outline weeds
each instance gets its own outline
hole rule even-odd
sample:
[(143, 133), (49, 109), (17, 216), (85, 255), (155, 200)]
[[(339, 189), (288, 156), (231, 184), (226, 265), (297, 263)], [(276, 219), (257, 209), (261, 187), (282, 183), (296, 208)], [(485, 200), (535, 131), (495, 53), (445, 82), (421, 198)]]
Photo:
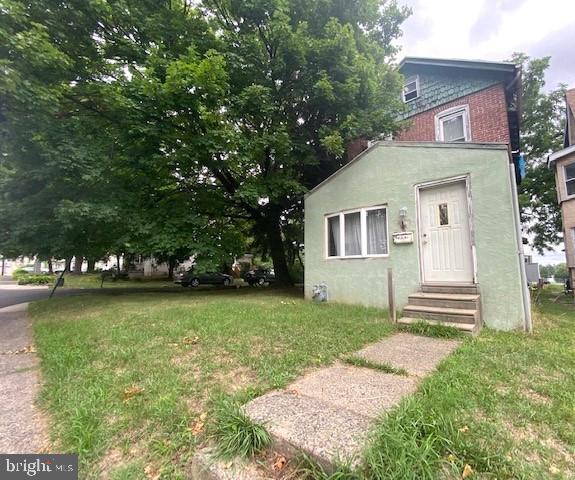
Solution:
[(355, 355), (344, 357), (343, 361), (348, 364), (360, 367), (372, 369), (387, 373), (404, 376), (408, 376), (407, 370), (400, 368), (396, 368), (388, 364), (384, 363), (376, 363), (368, 360), (362, 357)]
[(265, 428), (249, 419), (241, 410), (239, 404), (228, 400), (223, 400), (217, 406), (214, 411), (214, 423), (211, 429), (210, 436), (214, 441), (216, 445), (216, 451), (221, 458), (232, 458), (234, 457), (249, 458), (262, 451), (271, 444), (271, 437)]

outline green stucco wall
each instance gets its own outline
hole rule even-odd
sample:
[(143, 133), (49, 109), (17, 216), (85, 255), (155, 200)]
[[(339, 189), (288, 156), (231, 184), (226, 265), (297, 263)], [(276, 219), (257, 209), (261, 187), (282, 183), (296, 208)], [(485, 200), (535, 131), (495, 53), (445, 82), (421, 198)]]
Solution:
[[(400, 309), (407, 303), (408, 295), (419, 290), (420, 277), (415, 186), (421, 183), (469, 174), (470, 179), (477, 264), (477, 277), (481, 295), (482, 319), (487, 326), (500, 329), (522, 328), (524, 321), (519, 260), (509, 173), (509, 159), (506, 147), (479, 145), (385, 143), (381, 142), (371, 148), (310, 193), (305, 200), (305, 296), (311, 298), (313, 285), (324, 282), (328, 285), (329, 301), (387, 307), (387, 268), (393, 268), (396, 287), (396, 300)], [(389, 258), (325, 259), (325, 215), (343, 210), (387, 204), (389, 232)], [(391, 233), (399, 231), (399, 211), (400, 207), (407, 207), (407, 230), (416, 232), (414, 244), (393, 245)]]

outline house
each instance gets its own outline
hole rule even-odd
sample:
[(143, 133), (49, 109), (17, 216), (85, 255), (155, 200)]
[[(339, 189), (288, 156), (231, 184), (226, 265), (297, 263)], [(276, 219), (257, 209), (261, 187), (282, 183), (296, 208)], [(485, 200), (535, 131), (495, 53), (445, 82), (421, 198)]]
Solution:
[(519, 135), (518, 110), (520, 71), (515, 65), (506, 63), (408, 58), (399, 65), (406, 80), (403, 96), (406, 103), (406, 129), (393, 141), (376, 142), (307, 194), (305, 201), (305, 244), (306, 252), (305, 293), (309, 299), (321, 288), (327, 290), (328, 301), (359, 304), (386, 308), (388, 304), (388, 275), (391, 270), (395, 303), (402, 312), (401, 323), (421, 321), (437, 322), (476, 332), (483, 324), (500, 329), (530, 328), (530, 307), (522, 248), (516, 188)]
[(571, 285), (575, 285), (575, 89), (571, 89), (566, 92), (565, 100), (566, 106), (566, 123), (564, 139), (564, 148), (548, 156), (548, 165), (555, 170), (555, 174), (557, 196), (561, 209), (563, 223), (563, 227), (566, 262), (569, 272), (569, 277)]

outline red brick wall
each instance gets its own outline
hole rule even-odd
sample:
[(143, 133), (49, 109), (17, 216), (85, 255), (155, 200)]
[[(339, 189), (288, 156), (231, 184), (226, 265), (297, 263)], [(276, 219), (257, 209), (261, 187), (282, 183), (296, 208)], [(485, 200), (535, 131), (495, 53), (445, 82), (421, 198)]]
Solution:
[(491, 87), (457, 99), (413, 116), (407, 120), (412, 123), (394, 139), (400, 141), (435, 141), (435, 115), (450, 108), (462, 105), (468, 105), (469, 109), (471, 133), (471, 142), (498, 142), (509, 143), (510, 139), (504, 88), (503, 84), (498, 84)]

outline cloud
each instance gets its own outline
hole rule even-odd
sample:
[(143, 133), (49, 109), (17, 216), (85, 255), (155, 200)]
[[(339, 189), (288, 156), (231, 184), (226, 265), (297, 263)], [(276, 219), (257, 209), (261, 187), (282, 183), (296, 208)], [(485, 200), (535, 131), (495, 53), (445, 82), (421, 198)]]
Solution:
[(548, 35), (535, 44), (529, 46), (526, 51), (530, 56), (535, 57), (551, 56), (550, 67), (546, 75), (547, 88), (551, 89), (556, 88), (559, 83), (565, 83), (568, 87), (575, 88), (575, 26), (568, 25), (562, 29)]
[(486, 0), (484, 4), (479, 16), (471, 28), (469, 34), (469, 43), (482, 42), (490, 38), (497, 33), (498, 29), (506, 15), (512, 15), (514, 10), (521, 6), (526, 0)]
[(541, 0), (404, 0), (405, 4), (412, 7), (414, 13), (404, 24), (404, 34), (400, 41), (403, 55), (451, 58), (480, 59), (498, 61), (510, 58), (513, 52), (524, 52), (533, 57), (552, 55), (551, 65), (547, 76), (549, 89), (560, 82), (575, 86), (575, 16), (567, 14), (573, 10), (573, 0), (546, 0), (543, 7)]

